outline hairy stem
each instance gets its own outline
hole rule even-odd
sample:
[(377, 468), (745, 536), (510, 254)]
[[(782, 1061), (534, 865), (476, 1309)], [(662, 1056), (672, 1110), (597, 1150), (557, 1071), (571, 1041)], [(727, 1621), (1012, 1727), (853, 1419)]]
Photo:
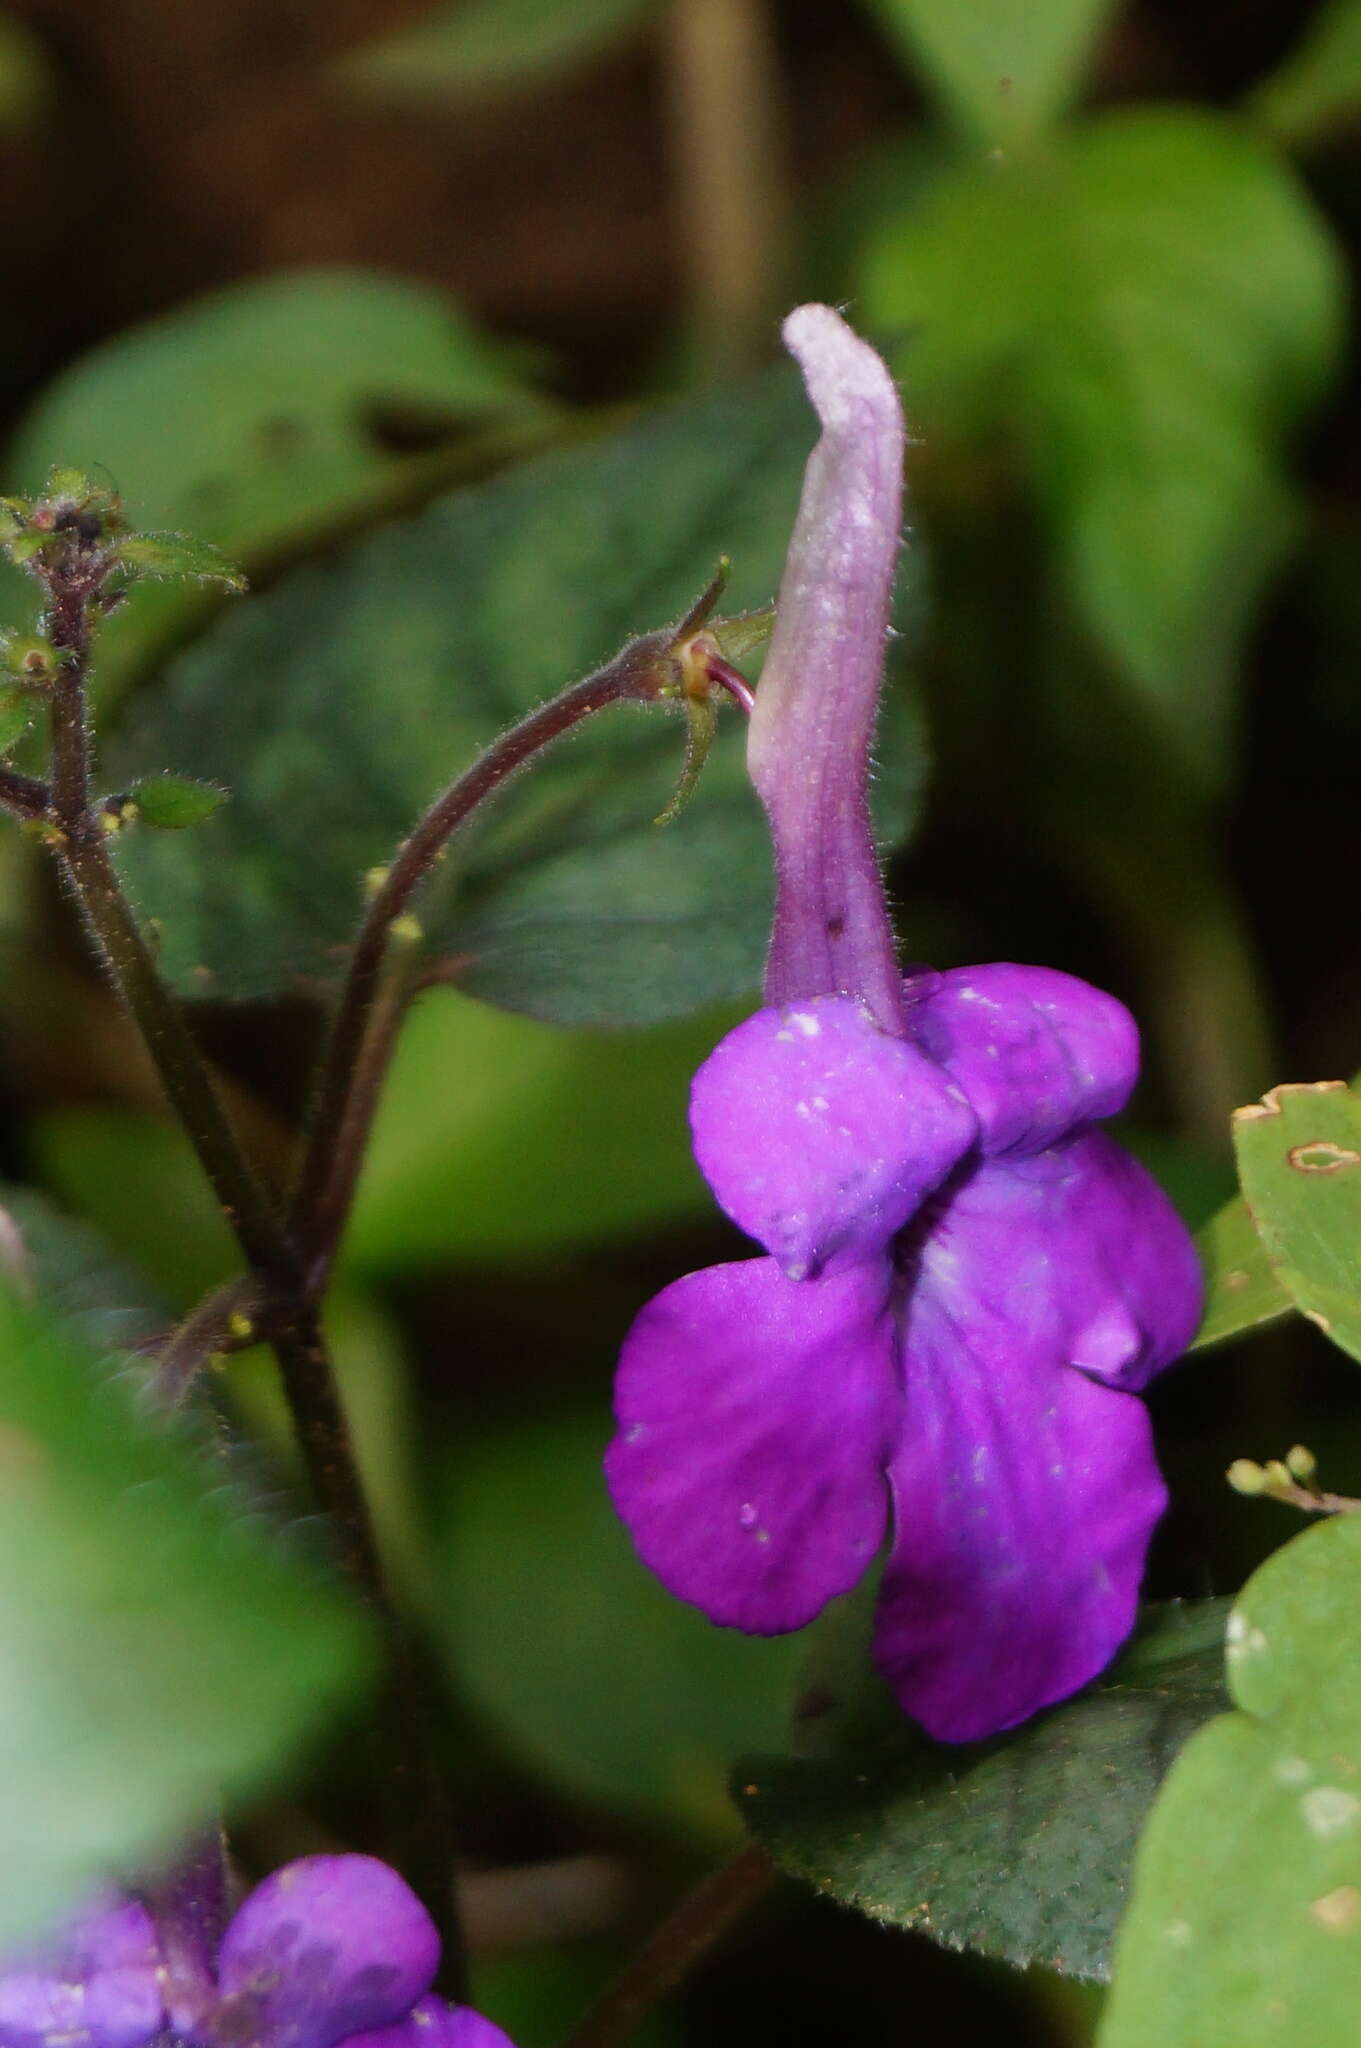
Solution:
[(565, 2048), (621, 2048), (648, 2013), (677, 1985), (741, 1915), (769, 1890), (776, 1872), (765, 1850), (753, 1844), (701, 1882), (661, 1923), (570, 2037)]
[(47, 628), (60, 660), (51, 695), (53, 849), (96, 946), (137, 1026), (250, 1268), (250, 1277), (210, 1297), (175, 1336), (152, 1386), (170, 1403), (179, 1397), (185, 1375), (230, 1332), (235, 1315), (264, 1316), (276, 1351), (314, 1496), (335, 1527), (343, 1563), (379, 1619), (388, 1650), (389, 1685), (377, 1737), (377, 1762), (390, 1824), (392, 1856), (432, 1912), (442, 1936), (447, 1980), (456, 1995), (463, 1990), (464, 1958), (454, 1892), (453, 1857), (439, 1764), (428, 1716), (426, 1678), (388, 1589), (319, 1317), (292, 1240), (239, 1145), (207, 1066), (121, 889), (102, 816), (90, 803), (91, 767), (86, 698), (91, 613), (109, 564), (97, 546), (74, 537), (43, 566), (49, 602)]
[(324, 1287), (344, 1226), (402, 1006), (384, 999), (385, 975), (394, 929), (447, 844), (474, 810), (542, 749), (566, 734), (595, 712), (616, 702), (657, 696), (658, 660), (669, 650), (671, 635), (661, 632), (633, 641), (613, 662), (549, 700), (501, 735), (457, 781), (436, 799), (397, 852), (374, 895), (354, 948), (323, 1059), (306, 1151), (290, 1215), (290, 1233), (303, 1250), (311, 1299)]

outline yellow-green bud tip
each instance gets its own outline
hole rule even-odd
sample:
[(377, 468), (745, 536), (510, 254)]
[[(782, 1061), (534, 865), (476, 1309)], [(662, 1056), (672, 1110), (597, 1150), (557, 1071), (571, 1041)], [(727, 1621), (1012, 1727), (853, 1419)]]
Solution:
[(375, 897), (388, 878), (389, 870), (386, 866), (379, 865), (368, 870), (364, 878), (364, 891), (369, 898)]
[(1293, 1483), (1291, 1474), (1283, 1460), (1277, 1459), (1267, 1461), (1264, 1470), (1266, 1485), (1269, 1491), (1289, 1490)]
[(232, 1338), (242, 1343), (254, 1337), (255, 1326), (251, 1318), (243, 1313), (237, 1312), (229, 1316), (227, 1328)]
[(423, 927), (417, 918), (408, 912), (394, 919), (389, 927), (390, 935), (394, 941), (405, 943), (417, 943), (424, 937)]
[(1312, 1483), (1316, 1476), (1318, 1467), (1316, 1457), (1308, 1447), (1298, 1444), (1290, 1449), (1286, 1455), (1285, 1463), (1290, 1473), (1296, 1481), (1306, 1485)]
[(1266, 1490), (1267, 1478), (1261, 1465), (1249, 1458), (1238, 1458), (1227, 1469), (1226, 1477), (1229, 1484), (1239, 1494), (1250, 1497), (1260, 1495)]

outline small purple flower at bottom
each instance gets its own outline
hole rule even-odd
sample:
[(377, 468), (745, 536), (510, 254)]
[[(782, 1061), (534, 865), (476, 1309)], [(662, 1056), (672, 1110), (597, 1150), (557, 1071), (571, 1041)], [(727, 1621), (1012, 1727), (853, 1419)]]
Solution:
[(856, 998), (820, 995), (763, 1009), (729, 1035), (696, 1075), (691, 1101), (696, 1158), (722, 1206), (771, 1256), (694, 1273), (667, 1288), (639, 1314), (622, 1350), (607, 1480), (642, 1557), (670, 1589), (718, 1621), (756, 1634), (796, 1630), (861, 1579), (893, 1527), (875, 1618), (875, 1659), (905, 1709), (939, 1740), (970, 1741), (1001, 1731), (1076, 1690), (1101, 1670), (1132, 1627), (1148, 1538), (1166, 1503), (1139, 1389), (1186, 1347), (1200, 1314), (1201, 1280), (1189, 1236), (1154, 1181), (1094, 1125), (1123, 1106), (1138, 1071), (1136, 1028), (1116, 1000), (1057, 970), (1001, 964), (913, 978), (903, 986), (905, 1035), (885, 1032)]
[(215, 1956), (194, 1952), (194, 1942), (164, 1943), (151, 1913), (137, 1900), (98, 1901), (53, 1939), (0, 1970), (0, 2048), (145, 2048), (152, 2042), (195, 2048), (394, 2048), (513, 2048), (501, 2030), (469, 2008), (449, 2006), (428, 1992), (439, 1962), (439, 1936), (426, 1910), (394, 1870), (367, 1855), (339, 1855), (302, 1858), (273, 1873), (247, 1898), (228, 1923)]

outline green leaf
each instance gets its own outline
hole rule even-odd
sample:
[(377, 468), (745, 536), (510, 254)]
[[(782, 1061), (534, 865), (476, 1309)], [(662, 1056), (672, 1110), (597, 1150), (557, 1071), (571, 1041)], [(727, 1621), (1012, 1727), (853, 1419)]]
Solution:
[(234, 1242), (181, 1128), (160, 1117), (120, 1109), (71, 1107), (50, 1112), (31, 1123), (26, 1138), (46, 1183), (66, 1209), (89, 1220), (112, 1251), (145, 1277), (172, 1307), (190, 1308), (204, 1293), (239, 1270)]
[(911, 333), (898, 357), (910, 416), (935, 438), (1019, 436), (1027, 468), (1053, 531), (1061, 569), (1080, 615), (1186, 766), (1204, 783), (1227, 770), (1233, 658), (1264, 580), (1292, 532), (1292, 502), (1279, 466), (1283, 438), (1331, 374), (1340, 336), (1341, 274), (1334, 242), (1294, 175), (1268, 148), (1225, 118), (1183, 111), (1142, 110), (1101, 117), (1055, 141), (1043, 157), (982, 164), (939, 178), (916, 208), (883, 230), (869, 252), (862, 305), (866, 321)]
[[(278, 273), (211, 293), (102, 343), (58, 376), (29, 411), (9, 451), (6, 474), (19, 487), (39, 487), (53, 462), (77, 463), (118, 485), (132, 526), (186, 531), (249, 568), (340, 526), (383, 498), (411, 470), (414, 458), (392, 452), (380, 429), (406, 420), (448, 435), (472, 424), (542, 411), (499, 352), (477, 334), (438, 291), (376, 272), (337, 268)], [(143, 583), (100, 629), (97, 670), (104, 688), (203, 614), (209, 595), (194, 586)], [(27, 620), (32, 585), (10, 575), (5, 614)]]
[(405, 1027), (383, 1100), (344, 1251), (346, 1263), (385, 1276), (447, 1262), (524, 1264), (658, 1228), (688, 1213), (707, 1214), (710, 1200), (691, 1157), (686, 1113), (690, 1078), (734, 1017), (712, 1015), (629, 1035), (562, 1031), (444, 992), (424, 996)]
[(455, 1681), (528, 1761), (576, 1793), (622, 1809), (658, 1809), (710, 1835), (732, 1827), (723, 1781), (733, 1751), (776, 1736), (798, 1652), (794, 1639), (761, 1640), (718, 1629), (667, 1593), (640, 1564), (606, 1494), (600, 1464), (606, 1438), (599, 1420), (531, 1422), (489, 1439), (468, 1442), (451, 1470), (443, 1558), (443, 1615)]
[(1196, 1242), (1207, 1282), (1204, 1316), (1191, 1350), (1205, 1349), (1257, 1327), (1278, 1321), (1292, 1313), (1295, 1305), (1272, 1268), (1267, 1252), (1242, 1196), (1234, 1196), (1197, 1233)]
[(127, 1352), (168, 1323), (168, 1317), (143, 1279), (117, 1258), (101, 1234), (31, 1189), (0, 1183), (0, 1277), (24, 1297), (34, 1299), (57, 1323), (70, 1323), (86, 1345), (101, 1353)]
[(1351, 1356), (1361, 1358), (1361, 1099), (1343, 1081), (1287, 1085), (1272, 1089), (1261, 1104), (1238, 1110), (1233, 1119), (1234, 1142), (1245, 1200), (1279, 1280), (1295, 1304)]
[(161, 578), (183, 578), (222, 583), (230, 590), (240, 592), (246, 588), (246, 579), (212, 544), (183, 535), (164, 533), (138, 533), (130, 536), (118, 545), (118, 559), (121, 565), (145, 575)]
[(100, 1383), (74, 1341), (9, 1295), (0, 1295), (0, 1547), (6, 1564), (0, 1578), (0, 1754), (0, 1835), (6, 1850), (0, 1889), (0, 1942), (34, 1929), (94, 1883), (162, 1852), (227, 1798), (258, 1790), (360, 1677), (367, 1637), (356, 1616), (314, 1575), (284, 1561), (278, 1543), (225, 1499), (221, 1472), (198, 1462), (186, 1442), (149, 1431), (125, 1387)]
[(1243, 1589), (1228, 1623), (1228, 1679), (1237, 1712), (1217, 1719), (1193, 1739), (1173, 1769), (1153, 1810), (1139, 1850), (1131, 1906), (1119, 1939), (1114, 1982), (1100, 2048), (1181, 2048), (1192, 2043), (1273, 2048), (1288, 2040), (1320, 2048), (1353, 2048), (1361, 1911), (1361, 1520), (1346, 1515), (1313, 1527), (1269, 1558)]
[(1151, 1609), (1141, 1633), (1105, 1677), (1072, 1701), (985, 1745), (936, 1746), (904, 1719), (867, 1661), (867, 1612), (859, 1602), (831, 1619), (832, 1636), (801, 1700), (799, 1726), (822, 1753), (801, 1758), (758, 1756), (740, 1761), (732, 1783), (745, 1822), (785, 1871), (879, 1921), (919, 1931), (944, 1944), (1078, 1976), (1103, 1977), (1140, 1825), (1170, 1760), (1188, 1734), (1223, 1704), (1219, 1673), (1226, 1603), (1215, 1601)]
[(1110, 0), (971, 0), (869, 0), (873, 11), (914, 70), (920, 70), (961, 128), (979, 140), (1013, 146), (1049, 126), (1077, 91), (1095, 37), (1114, 8)]
[(182, 830), (201, 824), (213, 816), (228, 799), (228, 792), (217, 786), (182, 777), (161, 775), (134, 783), (130, 793), (142, 821), (162, 830)]
[(338, 81), (365, 96), (404, 101), (447, 102), (487, 97), (538, 85), (582, 66), (616, 46), (659, 11), (659, 0), (455, 0), (455, 4), (438, 6), (398, 32), (351, 52), (334, 68)]
[(1287, 144), (1304, 147), (1326, 139), (1337, 130), (1353, 126), (1361, 114), (1361, 0), (1327, 0), (1313, 17), (1309, 31), (1280, 69), (1253, 94), (1250, 109), (1269, 131)]
[[(175, 670), (122, 756), (119, 782), (168, 759), (227, 784), (234, 798), (210, 835), (180, 845), (137, 834), (120, 852), (135, 899), (161, 921), (164, 967), (187, 992), (248, 996), (333, 982), (357, 921), (361, 876), (384, 861), (424, 807), (514, 716), (614, 654), (630, 635), (681, 616), (723, 552), (733, 557), (733, 610), (765, 601), (776, 586), (814, 424), (795, 378), (784, 372), (659, 415), (621, 436), (550, 455), (441, 502), (417, 520), (376, 534), (331, 563), (299, 572), (225, 617)], [(663, 833), (652, 824), (674, 785), (685, 738), (681, 719), (612, 708), (534, 765), (457, 843), (417, 910), (430, 942), (469, 992), (502, 1007), (567, 1024), (655, 1022), (752, 989), (759, 979), (770, 913), (768, 833), (745, 773), (741, 718), (726, 715), (696, 802)], [(886, 718), (877, 793), (881, 829), (898, 836), (912, 810), (924, 749), (901, 697)]]
[(21, 688), (0, 688), (0, 754), (8, 754), (25, 736), (33, 722), (34, 707), (31, 693)]

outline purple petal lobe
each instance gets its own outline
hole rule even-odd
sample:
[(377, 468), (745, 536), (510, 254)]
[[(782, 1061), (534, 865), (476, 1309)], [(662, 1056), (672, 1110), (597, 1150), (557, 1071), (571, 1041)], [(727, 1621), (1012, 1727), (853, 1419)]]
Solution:
[(792, 1279), (818, 1274), (842, 1254), (841, 1264), (878, 1253), (975, 1140), (976, 1122), (958, 1087), (907, 1041), (882, 1032), (858, 1001), (824, 997), (759, 1012), (728, 1035), (699, 1070), (692, 1087), (691, 1118), (696, 1159), (725, 1211), (768, 1250)]
[(921, 1315), (912, 1339), (908, 1403), (913, 1422), (891, 1467), (897, 1536), (880, 1591), (874, 1658), (904, 1708), (939, 1741), (964, 1742), (985, 1738), (1068, 1696), (1100, 1672), (1132, 1628), (1148, 1539), (1166, 1503), (1143, 1403), (1018, 1348), (999, 1359), (978, 1332), (934, 1311)]
[(1054, 969), (996, 963), (941, 974), (934, 989), (911, 1004), (909, 1023), (913, 1040), (961, 1085), (979, 1119), (982, 1149), (989, 1155), (1039, 1150), (1056, 1142), (1080, 1124), (1114, 1115), (1125, 1105), (1139, 1072), (1138, 1031), (1127, 1009), (1114, 998), (1076, 978)]
[(1146, 1412), (1131, 1396), (1094, 1382), (1092, 1373), (1135, 1384), (1171, 1359), (1194, 1332), (1200, 1293), (1188, 1236), (1149, 1177), (1103, 1135), (1092, 1133), (1036, 1157), (985, 1165), (952, 1195), (920, 1246), (904, 1318), (905, 1432), (891, 1468), (897, 1534), (882, 1590), (876, 1656), (905, 1708), (939, 1739), (965, 1742), (995, 1733), (1077, 1689), (1103, 1667), (1132, 1625), (1147, 1539), (1164, 1505)]
[(888, 1498), (882, 1474), (900, 1415), (885, 1264), (863, 1264), (818, 1281), (792, 1282), (768, 1259), (698, 1271), (667, 1288), (641, 1312), (624, 1343), (616, 1387), (617, 1434), (605, 1461), (610, 1491), (644, 1561), (673, 1593), (703, 1609), (714, 1621), (758, 1634), (799, 1628), (861, 1577), (884, 1537)]
[(806, 468), (801, 502), (785, 565), (773, 634), (749, 727), (748, 767), (770, 821), (776, 864), (777, 900), (765, 992), (771, 1003), (800, 1002), (813, 995), (839, 993), (860, 997), (885, 1031), (902, 1033), (902, 1006), (891, 931), (869, 823), (866, 786), (901, 523), (903, 422), (896, 388), (883, 362), (829, 306), (808, 305), (789, 315), (782, 332), (802, 371), (823, 431)]
[(96, 1905), (47, 1943), (10, 1962), (0, 1974), (0, 2048), (140, 2048), (160, 2032), (164, 2015), (159, 1972), (161, 1961), (155, 1925), (142, 1905), (129, 1901)]
[(329, 2048), (348, 2035), (384, 2027), (403, 2017), (432, 1982), (439, 1959), (439, 1937), (427, 1912), (397, 1873), (376, 1859), (356, 1854), (301, 1858), (274, 1873), (252, 1893), (229, 1923), (219, 1953), (219, 1987), (223, 1999), (206, 2030), (215, 2042), (275, 2048)]
[(343, 2048), (515, 2048), (508, 2036), (490, 2021), (468, 2006), (451, 2007), (439, 1998), (431, 1996), (420, 2000), (405, 2019), (391, 2026), (351, 2037), (343, 2044)]

